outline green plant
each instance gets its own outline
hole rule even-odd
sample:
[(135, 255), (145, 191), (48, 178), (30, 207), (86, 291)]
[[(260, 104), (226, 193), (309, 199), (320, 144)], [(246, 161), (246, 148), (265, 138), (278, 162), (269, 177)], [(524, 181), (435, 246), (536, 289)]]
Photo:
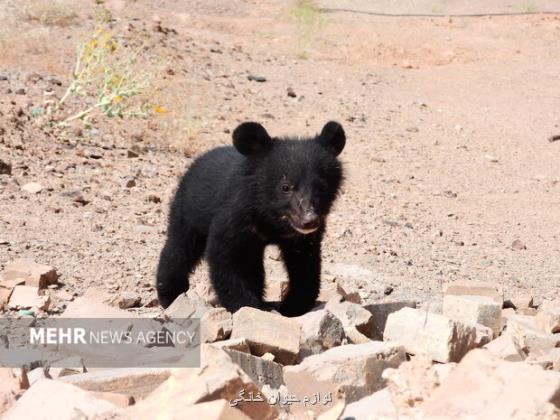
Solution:
[(152, 112), (156, 114), (161, 114), (167, 112), (162, 107), (150, 104), (147, 97), (151, 92), (154, 74), (144, 68), (139, 62), (139, 54), (119, 46), (116, 38), (106, 28), (100, 28), (85, 42), (78, 46), (74, 68), (72, 74), (72, 81), (65, 92), (52, 108), (50, 112), (51, 116), (59, 116), (64, 110), (70, 98), (77, 97), (83, 97), (78, 101), (78, 110), (57, 119), (60, 125), (66, 125), (75, 120), (82, 120), (88, 125), (92, 116), (101, 114), (107, 117), (146, 117)]
[(291, 10), (290, 16), (296, 27), (297, 45), (297, 50), (296, 54), (299, 58), (306, 59), (308, 56), (308, 50), (316, 35), (324, 26), (327, 23), (320, 8), (310, 0), (296, 0)]

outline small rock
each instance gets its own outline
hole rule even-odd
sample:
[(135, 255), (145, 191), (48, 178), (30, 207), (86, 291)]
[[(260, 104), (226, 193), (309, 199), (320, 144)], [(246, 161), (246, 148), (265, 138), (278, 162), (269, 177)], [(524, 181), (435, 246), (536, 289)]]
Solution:
[(523, 349), (519, 344), (518, 340), (509, 333), (503, 333), (502, 335), (484, 346), (492, 355), (504, 360), (515, 362), (525, 360), (526, 356), (527, 356)]
[(362, 334), (369, 338), (371, 338), (374, 334), (373, 316), (370, 312), (359, 305), (354, 303), (345, 301), (341, 302), (337, 296), (326, 303), (325, 309), (329, 311), (340, 320), (345, 330), (354, 327)]
[(557, 347), (560, 342), (560, 336), (557, 336), (544, 332), (538, 328), (536, 317), (520, 315), (515, 315), (508, 318), (507, 322), (506, 331), (514, 337), (522, 348), (526, 348), (531, 355), (538, 356), (546, 354), (553, 348)]
[(293, 98), (297, 97), (297, 96), (294, 90), (292, 89), (294, 88), (288, 87), (287, 89), (287, 93), (288, 97), (292, 97)]
[(134, 292), (130, 291), (125, 291), (119, 296), (118, 305), (120, 309), (127, 309), (141, 306), (141, 296)]
[[(404, 348), (394, 343), (371, 341), (365, 344), (338, 346), (317, 355), (309, 356), (298, 365), (284, 367), (284, 379), (290, 392), (296, 395), (311, 395), (318, 391), (323, 395), (330, 392), (332, 396), (332, 404), (336, 404), (339, 400), (345, 399), (347, 403), (355, 402), (385, 387), (385, 380), (380, 376), (384, 369), (398, 366), (406, 360)], [(291, 413), (295, 415), (303, 411), (310, 410), (317, 414), (325, 411), (329, 407), (323, 404), (309, 405), (305, 408), (303, 403), (296, 403), (290, 407)]]
[(6, 174), (7, 175), (11, 175), (12, 173), (12, 166), (9, 162), (3, 161), (1, 158), (0, 160), (0, 175)]
[(249, 307), (243, 307), (233, 315), (233, 328), (231, 338), (245, 338), (249, 344), (252, 354), (259, 356), (269, 352), (275, 355), (278, 362), (285, 365), (295, 363), (299, 354), (300, 346), (300, 325), (296, 320), (284, 317), (279, 315)]
[(134, 177), (126, 177), (125, 180), (125, 187), (128, 188), (132, 188), (136, 186), (136, 181)]
[(47, 310), (50, 303), (50, 299), (48, 295), (39, 296), (37, 287), (31, 286), (16, 286), (13, 290), (8, 303), (8, 306), (13, 309), (23, 309), (36, 308), (42, 310)]
[(46, 379), (41, 379), (32, 385), (3, 418), (7, 420), (32, 419), (50, 419), (55, 412), (58, 420), (75, 420), (78, 412), (84, 418), (91, 418), (115, 411), (118, 407), (108, 401), (96, 398), (86, 391), (72, 385), (57, 381)]
[(139, 156), (139, 155), (136, 151), (129, 149), (127, 151), (127, 157), (130, 158), (138, 158)]
[(2, 274), (2, 279), (12, 279), (17, 282), (21, 279), (23, 279), (26, 286), (35, 286), (39, 289), (44, 289), (51, 285), (57, 284), (58, 276), (56, 269), (51, 266), (37, 263), (31, 259), (21, 258), (8, 263), (5, 270)]
[(26, 93), (26, 89), (22, 87), (18, 88), (17, 88), (14, 93), (20, 95), (25, 95)]
[(180, 294), (175, 300), (165, 311), (166, 315), (171, 318), (202, 318), (205, 313), (212, 307), (199, 297), (194, 295), (188, 296), (185, 294)]
[(464, 324), (444, 316), (427, 312), (422, 310), (406, 307), (389, 315), (385, 326), (384, 339), (401, 343), (405, 346), (407, 352), (414, 354), (428, 353), (435, 361), (443, 363), (459, 361), (469, 350), (476, 347), (479, 341), (476, 326)]
[(249, 81), (253, 81), (263, 83), (261, 82), (266, 82), (267, 80), (265, 77), (257, 75), (248, 75), (247, 78)]
[(445, 295), (443, 301), (443, 315), (462, 322), (469, 323), (478, 323), (491, 328), (495, 337), (501, 332), (502, 324), (501, 315), (502, 305), (496, 302), (491, 298), (482, 296), (456, 295)]
[(300, 352), (300, 360), (312, 354), (318, 354), (330, 348), (340, 345), (344, 336), (344, 329), (341, 321), (337, 318), (328, 310), (324, 309), (309, 312), (295, 319), (300, 323), (301, 327)]
[(444, 289), (444, 295), (461, 295), (484, 296), (492, 298), (496, 302), (503, 305), (503, 296), (504, 294), (502, 286), (496, 283), (492, 283), (480, 281), (459, 280), (446, 285)]
[(352, 403), (347, 405), (340, 419), (348, 420), (351, 419), (399, 419), (399, 411), (392, 400), (391, 394), (387, 388), (383, 389)]
[(244, 338), (239, 338), (235, 339), (229, 339), (212, 343), (212, 346), (225, 350), (229, 349), (238, 351), (246, 353), (250, 353), (250, 348), (247, 342)]
[(512, 242), (511, 247), (514, 250), (526, 250), (527, 248), (527, 246), (522, 242), (518, 239), (517, 239)]
[(375, 340), (383, 340), (383, 334), (388, 316), (392, 313), (397, 311), (405, 307), (416, 308), (416, 302), (411, 300), (399, 301), (387, 302), (368, 304), (363, 307), (373, 315), (373, 333), (371, 338)]
[(232, 319), (232, 314), (225, 309), (226, 308), (209, 308), (202, 317), (200, 321), (201, 325), (201, 342), (206, 343), (210, 343), (221, 340), (227, 339), (231, 334), (233, 322)]
[(31, 183), (24, 184), (21, 188), (21, 190), (31, 194), (35, 194), (39, 193), (43, 190), (43, 186), (40, 184), (36, 182), (29, 182)]
[[(268, 360), (263, 357), (259, 357), (243, 352), (230, 349), (225, 349), (226, 353), (230, 356), (231, 360), (243, 370), (255, 383), (260, 388), (265, 385), (268, 385), (276, 390), (284, 383), (282, 366), (272, 360)], [(274, 358), (273, 354), (267, 353), (264, 355), (269, 355)]]

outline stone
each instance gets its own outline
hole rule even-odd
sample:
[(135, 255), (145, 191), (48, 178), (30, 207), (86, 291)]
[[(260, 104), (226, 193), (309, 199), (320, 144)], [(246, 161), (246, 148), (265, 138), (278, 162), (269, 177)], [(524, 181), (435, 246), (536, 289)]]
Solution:
[(371, 338), (375, 340), (382, 340), (387, 318), (390, 314), (399, 310), (405, 307), (416, 308), (416, 301), (408, 300), (401, 301), (396, 301), (376, 303), (367, 304), (363, 307), (373, 315), (373, 333)]
[(547, 356), (549, 360), (550, 360), (552, 365), (552, 369), (556, 371), (560, 371), (560, 348), (554, 348), (549, 351), (549, 352)]
[(5, 305), (7, 304), (12, 293), (12, 289), (8, 289), (6, 288), (0, 287), (0, 310), (4, 309)]
[(345, 330), (349, 328), (354, 327), (361, 333), (370, 339), (374, 334), (373, 317), (370, 312), (359, 305), (351, 302), (344, 301), (340, 301), (340, 298), (336, 297), (328, 301), (324, 308), (329, 311), (340, 320)]
[(398, 419), (399, 411), (393, 402), (388, 388), (385, 388), (357, 401), (347, 405), (341, 417), (342, 420), (359, 419)]
[(533, 308), (533, 297), (532, 293), (528, 292), (521, 292), (511, 296), (509, 299), (506, 299), (505, 304), (515, 309), (528, 308)]
[(355, 327), (347, 327), (345, 330), (346, 340), (347, 338), (347, 344), (363, 344), (372, 341), (371, 339), (367, 337), (363, 334)]
[(50, 377), (46, 375), (45, 368), (41, 367), (37, 367), (27, 373), (27, 376), (29, 384), (32, 385), (36, 382), (41, 379), (50, 379)]
[[(443, 380), (442, 376), (448, 375), (450, 368), (443, 372), (434, 366), (430, 357), (426, 355), (419, 355), (413, 357), (410, 361), (402, 363), (398, 368), (390, 368), (385, 370), (381, 376), (387, 380), (387, 386), (392, 396), (392, 400), (396, 406), (409, 408), (418, 406), (428, 399), (432, 392), (440, 385)], [(450, 366), (448, 365), (439, 365), (442, 366)]]
[(501, 314), (502, 308), (502, 304), (495, 302), (492, 298), (481, 296), (459, 295), (445, 295), (443, 301), (443, 315), (447, 316), (453, 319), (466, 323), (477, 323), (491, 328), (495, 336), (500, 334), (502, 326)]
[(58, 420), (74, 420), (77, 418), (91, 418), (115, 412), (119, 408), (106, 400), (100, 399), (81, 389), (75, 386), (54, 380), (42, 379), (32, 385), (9, 411), (5, 415), (2, 419), (9, 420), (34, 419), (39, 420), (43, 419), (48, 420), (54, 417)]
[(91, 395), (97, 398), (105, 400), (119, 407), (127, 407), (132, 405), (135, 403), (135, 399), (133, 397), (117, 393), (111, 392), (90, 392)]
[(325, 309), (322, 309), (309, 312), (299, 317), (295, 318), (301, 325), (300, 347), (300, 360), (310, 355), (320, 353), (330, 348), (340, 345), (344, 337), (344, 329), (340, 320), (334, 316), (331, 312)]
[[(284, 380), (291, 394), (310, 396), (317, 392), (322, 396), (331, 394), (333, 405), (343, 399), (348, 403), (356, 401), (385, 387), (385, 381), (381, 375), (386, 368), (397, 367), (406, 360), (406, 355), (403, 347), (394, 343), (388, 342), (370, 341), (369, 343), (354, 345), (345, 345), (332, 348), (320, 354), (307, 357), (298, 366), (284, 366)], [(303, 403), (296, 403), (289, 408), (293, 414), (311, 410), (316, 414), (326, 411), (327, 405), (319, 404), (305, 407)]]
[(362, 298), (360, 295), (356, 282), (350, 279), (346, 278), (340, 278), (336, 280), (336, 290), (344, 299), (346, 301), (358, 304), (362, 304)]
[(503, 297), (504, 293), (501, 285), (494, 283), (479, 281), (459, 280), (447, 284), (444, 288), (444, 295), (460, 295), (483, 296), (491, 298), (496, 302), (503, 306)]
[(514, 418), (523, 419), (544, 418), (539, 413), (544, 409), (548, 410), (560, 404), (560, 373), (542, 370), (541, 368), (523, 363), (509, 362), (493, 356), (486, 350), (477, 349), (468, 353), (442, 384), (434, 390), (430, 397), (420, 408), (421, 414), (426, 418), (469, 418), (502, 419)]
[(227, 339), (231, 334), (233, 323), (232, 314), (224, 308), (209, 308), (201, 319), (201, 342), (208, 343)]
[(231, 360), (243, 370), (255, 383), (260, 388), (265, 385), (268, 385), (273, 388), (277, 389), (284, 383), (283, 376), (282, 365), (279, 364), (273, 361), (267, 360), (263, 357), (259, 357), (239, 351), (229, 349), (225, 349), (226, 353), (230, 356)]
[[(258, 387), (242, 369), (234, 363), (224, 351), (208, 345), (203, 345), (201, 367), (193, 369), (175, 369), (169, 379), (164, 382), (147, 397), (129, 409), (130, 416), (136, 418), (153, 418), (153, 413), (157, 413), (159, 418), (190, 418), (182, 415), (175, 417), (181, 408), (204, 402), (223, 399), (231, 402), (239, 397), (256, 396), (259, 392)], [(256, 420), (270, 420), (277, 417), (277, 409), (266, 402), (248, 401), (240, 399), (236, 407), (249, 417)]]
[(185, 294), (180, 294), (175, 300), (164, 312), (169, 318), (202, 318), (206, 311), (212, 307), (206, 303), (206, 302), (196, 295), (192, 294), (189, 296)]
[(527, 355), (515, 337), (508, 333), (503, 333), (502, 335), (484, 346), (484, 348), (488, 350), (490, 354), (503, 360), (515, 362), (525, 360)]
[(288, 292), (289, 288), (289, 283), (288, 279), (284, 278), (279, 279), (277, 278), (271, 280), (267, 282), (265, 290), (265, 300), (273, 302), (281, 302), (286, 296)]
[(5, 160), (0, 159), (0, 175), (11, 175), (12, 173), (12, 166), (9, 162), (3, 161)]
[(57, 361), (51, 364), (48, 369), (47, 373), (48, 377), (54, 379), (59, 378), (65, 376), (83, 373), (87, 371), (84, 365), (82, 358), (77, 356), (75, 357), (71, 357)]
[(235, 350), (246, 353), (250, 353), (250, 348), (248, 342), (243, 338), (238, 338), (236, 339), (229, 339), (212, 343), (213, 347), (220, 348), (226, 350), (228, 349)]
[(270, 352), (276, 356), (276, 361), (282, 364), (287, 365), (295, 363), (299, 354), (300, 344), (300, 325), (296, 320), (272, 313), (263, 311), (249, 307), (243, 307), (233, 315), (233, 326), (231, 338), (245, 338), (253, 355), (261, 356), (265, 353)]
[(21, 188), (22, 191), (32, 194), (36, 194), (40, 193), (43, 189), (42, 185), (36, 182), (31, 182), (23, 185)]
[(134, 292), (130, 291), (125, 291), (119, 296), (118, 305), (120, 309), (127, 309), (141, 306), (141, 296)]
[(62, 316), (66, 318), (132, 318), (133, 314), (129, 312), (116, 308), (102, 302), (83, 296), (77, 298), (68, 304)]
[(12, 278), (21, 278), (25, 279), (25, 286), (35, 286), (41, 289), (45, 289), (50, 285), (57, 284), (58, 276), (56, 269), (51, 266), (37, 263), (30, 259), (19, 259), (11, 262), (6, 265), (5, 272), (12, 273), (8, 275)]
[(541, 305), (535, 319), (538, 328), (545, 332), (550, 333), (560, 333), (560, 301), (551, 301), (545, 300)]
[(56, 380), (77, 386), (82, 389), (89, 391), (102, 392), (113, 392), (137, 398), (143, 398), (169, 378), (171, 374), (171, 369), (167, 368), (121, 368), (117, 369), (100, 370), (79, 374), (61, 377)]
[(0, 417), (14, 404), (22, 389), (22, 382), (15, 376), (11, 368), (0, 368)]
[(506, 331), (516, 339), (521, 347), (527, 349), (529, 353), (535, 356), (543, 355), (557, 346), (560, 341), (560, 335), (556, 335), (543, 332), (538, 327), (535, 317), (520, 315), (516, 315), (509, 318), (506, 327)]
[(16, 286), (12, 292), (8, 302), (8, 306), (13, 309), (27, 309), (34, 308), (42, 310), (47, 310), (50, 303), (50, 297), (47, 295), (39, 295), (37, 287), (31, 286)]
[(433, 360), (442, 363), (457, 362), (471, 349), (477, 347), (477, 328), (472, 325), (468, 325), (441, 315), (431, 313), (421, 310), (406, 307), (389, 315), (384, 332), (384, 339), (401, 343), (405, 346), (408, 353), (415, 354), (425, 353), (431, 356)]

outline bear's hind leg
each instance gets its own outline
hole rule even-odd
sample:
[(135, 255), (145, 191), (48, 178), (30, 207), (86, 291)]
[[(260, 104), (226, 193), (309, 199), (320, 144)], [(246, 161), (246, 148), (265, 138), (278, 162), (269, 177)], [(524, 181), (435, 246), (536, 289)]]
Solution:
[(179, 234), (170, 233), (164, 246), (161, 253), (157, 273), (157, 281), (156, 286), (158, 295), (158, 299), (162, 307), (166, 308), (182, 293), (186, 292), (189, 287), (188, 277), (200, 260), (203, 255), (205, 247), (205, 237), (190, 229)]

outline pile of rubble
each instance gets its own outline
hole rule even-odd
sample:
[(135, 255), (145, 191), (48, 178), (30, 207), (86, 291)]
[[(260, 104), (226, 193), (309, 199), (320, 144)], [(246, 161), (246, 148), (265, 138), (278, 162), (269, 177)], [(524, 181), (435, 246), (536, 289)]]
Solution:
[[(7, 419), (49, 418), (162, 419), (196, 418), (211, 419), (412, 419), (481, 418), (560, 419), (560, 300), (543, 302), (535, 309), (530, 295), (505, 298), (502, 288), (496, 284), (460, 281), (446, 285), (442, 304), (419, 307), (415, 301), (364, 301), (345, 284), (339, 284), (338, 294), (309, 313), (297, 318), (289, 318), (247, 307), (233, 314), (220, 307), (213, 307), (193, 291), (179, 297), (164, 313), (171, 318), (197, 317), (201, 319), (201, 366), (197, 368), (166, 368), (74, 369), (38, 367), (30, 371), (6, 368), (0, 369), (0, 410)], [(56, 281), (56, 271), (33, 263), (20, 261), (8, 265), (0, 278), (0, 298), (3, 306), (42, 313), (50, 301), (48, 290)], [(66, 306), (63, 316), (132, 317), (131, 313), (89, 297), (75, 299)]]

